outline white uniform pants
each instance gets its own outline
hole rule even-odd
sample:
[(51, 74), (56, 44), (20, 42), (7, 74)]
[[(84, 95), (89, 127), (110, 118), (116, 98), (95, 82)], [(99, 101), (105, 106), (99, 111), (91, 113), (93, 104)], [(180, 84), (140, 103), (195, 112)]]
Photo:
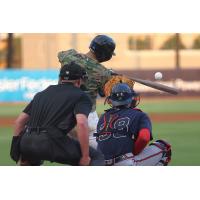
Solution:
[(88, 124), (90, 133), (89, 134), (89, 142), (90, 146), (91, 146), (96, 149), (97, 149), (97, 146), (96, 137), (93, 136), (94, 133), (96, 133), (97, 126), (99, 118), (96, 111), (92, 112), (91, 112), (88, 117)]
[(135, 156), (131, 153), (124, 154), (127, 156), (127, 159), (124, 160), (114, 164), (116, 166), (159, 166), (163, 165), (163, 164), (159, 162), (162, 158), (163, 156), (163, 150), (158, 147), (154, 145), (149, 145), (151, 146), (148, 146), (139, 154)]

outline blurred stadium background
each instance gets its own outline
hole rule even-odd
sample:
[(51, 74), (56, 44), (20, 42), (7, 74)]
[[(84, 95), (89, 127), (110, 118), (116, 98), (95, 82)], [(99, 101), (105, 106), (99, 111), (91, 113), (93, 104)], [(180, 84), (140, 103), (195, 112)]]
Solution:
[[(153, 131), (155, 139), (160, 138), (166, 139), (172, 144), (173, 154), (171, 165), (180, 166), (189, 166), (200, 165), (200, 160), (199, 156), (200, 148), (199, 142), (200, 142), (200, 83), (200, 34), (183, 34), (177, 33), (163, 34), (151, 33), (147, 34), (119, 33), (108, 34), (117, 42), (116, 55), (111, 61), (104, 63), (107, 68), (111, 68), (123, 74), (136, 77), (150, 80), (154, 80), (154, 73), (158, 71), (163, 72), (163, 78), (161, 83), (171, 86), (177, 87), (182, 92), (177, 96), (173, 96), (147, 87), (139, 84), (135, 84), (135, 90), (141, 93), (141, 102), (139, 106), (141, 108), (150, 115), (153, 123)], [(82, 53), (86, 53), (90, 42), (97, 33), (56, 33), (38, 34), (0, 33), (0, 165), (12, 165), (16, 164), (9, 158), (9, 151), (13, 128), (13, 122), (18, 114), (22, 111), (24, 107), (36, 93), (51, 84), (56, 84), (60, 66), (57, 57), (57, 52), (73, 48)], [(97, 110), (100, 115), (106, 107), (103, 104), (103, 99), (99, 98)], [(49, 162), (45, 164), (51, 165)]]

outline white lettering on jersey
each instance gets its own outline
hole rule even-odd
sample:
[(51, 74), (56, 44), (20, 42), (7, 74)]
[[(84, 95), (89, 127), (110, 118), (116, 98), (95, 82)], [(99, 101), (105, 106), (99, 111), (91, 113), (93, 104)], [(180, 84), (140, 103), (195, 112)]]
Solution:
[(122, 117), (124, 118), (119, 118), (119, 119), (115, 121), (114, 125), (114, 129), (121, 130), (127, 129), (126, 130), (128, 133), (128, 127), (130, 120), (130, 118), (128, 117)]
[(117, 132), (113, 133), (113, 137), (116, 138), (127, 137), (127, 134), (129, 129), (128, 125), (129, 127), (130, 118), (128, 117), (122, 117), (124, 118), (119, 118), (114, 124), (114, 129), (115, 129), (120, 132)]

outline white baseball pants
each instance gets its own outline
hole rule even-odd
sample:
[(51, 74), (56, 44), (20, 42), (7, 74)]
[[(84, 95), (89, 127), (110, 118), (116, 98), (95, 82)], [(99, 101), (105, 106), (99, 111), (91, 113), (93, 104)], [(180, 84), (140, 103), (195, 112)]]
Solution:
[(148, 146), (139, 154), (135, 156), (131, 153), (124, 154), (127, 156), (127, 159), (126, 159), (114, 164), (116, 166), (160, 166), (164, 165), (159, 161), (162, 159), (163, 155), (163, 150), (158, 147), (154, 145), (149, 145), (151, 146)]
[(93, 136), (94, 133), (96, 133), (97, 126), (99, 118), (97, 112), (95, 111), (93, 112), (91, 112), (88, 117), (88, 124), (90, 133), (89, 134), (89, 142), (90, 146), (91, 146), (95, 149), (97, 149), (97, 146), (96, 137)]

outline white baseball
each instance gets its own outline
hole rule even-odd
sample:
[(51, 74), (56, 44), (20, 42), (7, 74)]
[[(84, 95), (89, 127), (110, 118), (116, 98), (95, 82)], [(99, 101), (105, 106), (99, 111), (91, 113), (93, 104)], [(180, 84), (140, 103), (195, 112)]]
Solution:
[(154, 76), (156, 80), (161, 80), (163, 76), (161, 72), (156, 72)]

